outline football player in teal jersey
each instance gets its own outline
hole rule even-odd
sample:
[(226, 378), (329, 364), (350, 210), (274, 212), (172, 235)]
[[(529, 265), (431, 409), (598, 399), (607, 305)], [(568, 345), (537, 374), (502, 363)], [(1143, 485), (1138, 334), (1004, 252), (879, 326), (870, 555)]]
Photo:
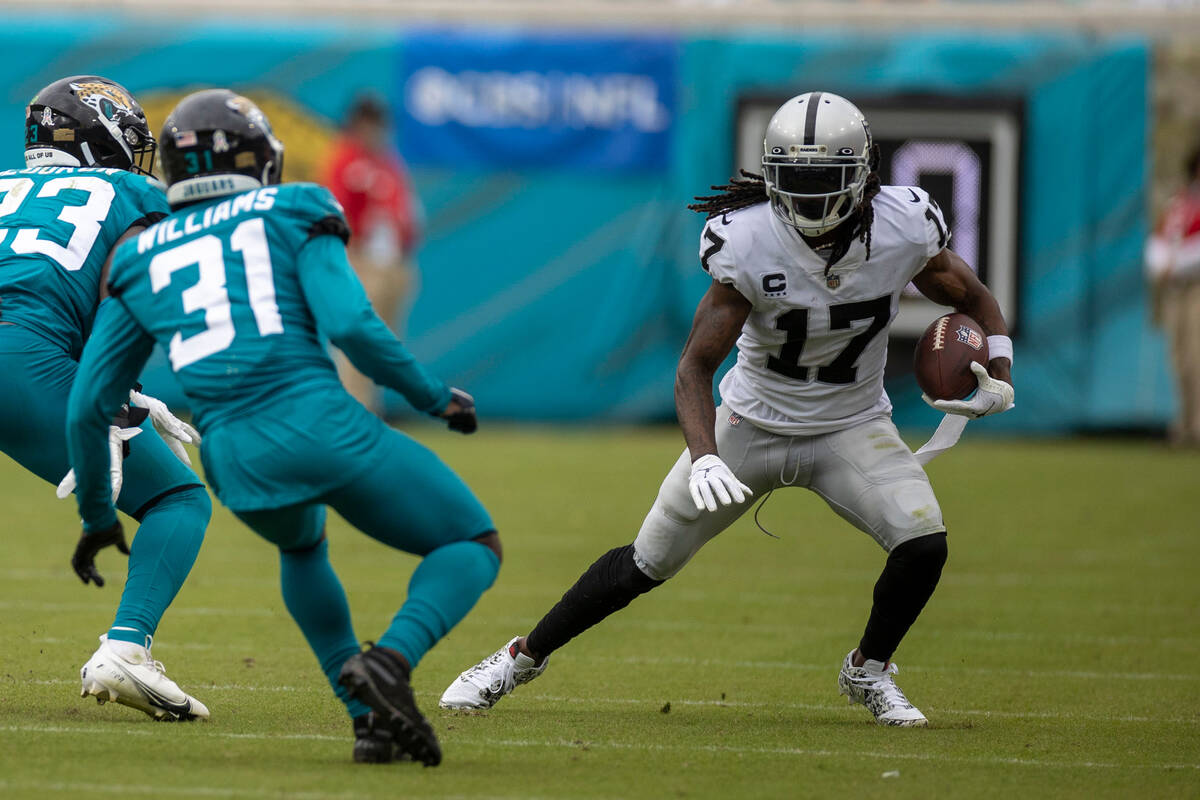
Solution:
[[(164, 347), (204, 436), (201, 451), (208, 479), (219, 499), (249, 527), (279, 548), (283, 599), (355, 725), (355, 761), (377, 762), (406, 757), (434, 766), (442, 757), (433, 729), (418, 709), (408, 679), (423, 655), (460, 620), (495, 579), (500, 563), (500, 541), (490, 517), (465, 484), (432, 452), (388, 426), (345, 393), (323, 343), (326, 336), (366, 375), (404, 395), (417, 410), (446, 419), (451, 429), (470, 434), (477, 427), (473, 399), (426, 372), (374, 313), (345, 256), (348, 228), (339, 205), (325, 188), (310, 183), (280, 184), (283, 149), (262, 113), (249, 99), (219, 88), (184, 97), (165, 122), (160, 145), (172, 214), (121, 247), (114, 258), (109, 287), (112, 298), (99, 312), (69, 403), (68, 436), (81, 516), (90, 530), (113, 524), (106, 464), (96, 449), (103, 441), (106, 421), (122, 400), (121, 386), (139, 373), (156, 342)], [(352, 626), (345, 593), (329, 561), (325, 532), (326, 506), (331, 506), (359, 531), (392, 547), (423, 557), (409, 584), (407, 597), (377, 644), (362, 652)]]
[[(75, 76), (56, 81), (39, 92), (27, 107), (25, 168), (0, 172), (0, 425), (0, 450), (30, 471), (55, 484), (69, 469), (65, 430), (68, 397), (104, 286), (103, 275), (115, 245), (147, 228), (168, 211), (160, 183), (149, 177), (156, 147), (141, 107), (122, 86), (98, 76)], [(103, 439), (95, 445), (107, 469), (113, 469), (115, 505), (141, 523), (130, 548), (114, 515), (101, 526), (86, 527), (71, 562), (83, 583), (105, 584), (93, 561), (99, 548), (114, 544), (129, 557), (126, 583), (114, 622), (81, 672), (82, 694), (131, 706), (160, 719), (180, 720), (209, 717), (208, 708), (179, 689), (151, 656), (150, 645), (162, 615), (180, 589), (198, 554), (212, 507), (201, 481), (177, 456), (188, 460), (180, 441), (193, 442), (193, 429), (173, 417), (161, 402), (131, 391), (137, 375), (124, 388), (120, 404), (138, 403), (103, 421), (110, 446)], [(164, 440), (150, 425), (138, 426), (148, 414), (168, 438)], [(122, 442), (139, 436), (122, 462)], [(64, 496), (74, 481), (70, 474), (62, 486)]]

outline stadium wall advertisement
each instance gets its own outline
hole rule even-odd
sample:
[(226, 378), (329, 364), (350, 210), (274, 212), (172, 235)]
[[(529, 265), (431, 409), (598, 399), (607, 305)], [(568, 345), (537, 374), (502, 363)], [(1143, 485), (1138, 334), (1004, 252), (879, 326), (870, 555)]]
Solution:
[[(419, 258), (423, 282), (402, 338), (439, 374), (475, 393), (484, 419), (627, 421), (671, 419), (674, 365), (707, 280), (696, 261), (702, 218), (684, 209), (690, 198), (725, 180), (740, 163), (739, 132), (755, 102), (821, 87), (892, 113), (916, 97), (932, 118), (949, 119), (986, 97), (1014, 134), (986, 122), (968, 130), (913, 127), (913, 115), (896, 117), (889, 146), (906, 158), (908, 136), (928, 152), (962, 152), (979, 185), (927, 164), (901, 166), (965, 219), (983, 207), (988, 215), (968, 239), (988, 256), (986, 278), (1005, 274), (1008, 310), (1015, 315), (1017, 408), (978, 429), (1029, 432), (1164, 426), (1173, 405), (1160, 338), (1149, 323), (1141, 273), (1141, 249), (1146, 233), (1150, 49), (1143, 40), (1064, 34), (918, 33), (875, 35), (827, 30), (785, 36), (744, 32), (692, 38), (574, 31), (271, 26), (238, 29), (221, 24), (157, 24), (113, 16), (73, 25), (11, 17), (0, 33), (10, 90), (2, 103), (9, 164), (20, 164), (22, 108), (38, 88), (68, 73), (99, 73), (120, 81), (143, 100), (155, 131), (182, 93), (203, 86), (228, 85), (260, 101), (288, 147), (288, 179), (311, 179), (344, 110), (358, 93), (369, 90), (392, 102), (399, 148), (409, 161), (428, 218)], [(910, 340), (895, 337), (892, 347), (898, 375), (888, 384), (899, 425), (928, 428), (937, 423), (901, 364)], [(168, 402), (182, 399), (160, 354), (143, 381)]]
[(564, 169), (665, 171), (670, 161), (670, 136), (675, 116), (677, 46), (672, 40), (511, 34), (504, 35), (432, 30), (406, 36), (401, 69), (402, 102), (396, 105), (396, 129), (404, 132), (405, 155), (411, 164), (450, 167), (484, 166), (495, 169)]

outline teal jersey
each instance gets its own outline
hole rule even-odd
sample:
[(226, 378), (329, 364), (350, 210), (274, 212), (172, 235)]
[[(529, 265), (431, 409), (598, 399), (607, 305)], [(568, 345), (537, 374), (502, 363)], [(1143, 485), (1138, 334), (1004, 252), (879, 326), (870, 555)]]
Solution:
[(216, 419), (263, 406), (276, 397), (319, 383), (338, 384), (337, 374), (320, 338), (315, 321), (305, 299), (297, 267), (299, 251), (316, 235), (346, 229), (340, 206), (328, 191), (318, 185), (297, 183), (264, 188), (187, 207), (141, 233), (118, 250), (111, 272), (110, 289), (157, 343), (162, 344), (200, 425), (212, 424)]
[(96, 309), (102, 269), (117, 240), (134, 224), (150, 225), (169, 211), (161, 186), (147, 177), (116, 169), (55, 167), (0, 171), (0, 321), (13, 323), (37, 333), (77, 358), (89, 332)]
[[(185, 207), (120, 246), (111, 267), (110, 292), (153, 340), (163, 346), (201, 428), (267, 407), (282, 396), (340, 384), (317, 327), (323, 312), (324, 332), (340, 346), (354, 348), (362, 324), (378, 346), (367, 357), (390, 359), (380, 379), (409, 396), (422, 411), (449, 399), (444, 384), (424, 374), (395, 340), (370, 326), (379, 323), (356, 280), (343, 281), (338, 270), (323, 274), (335, 261), (345, 262), (343, 245), (349, 234), (341, 207), (326, 188), (314, 184), (298, 183), (272, 186)], [(340, 333), (355, 341), (343, 346)], [(331, 241), (338, 252), (324, 250)]]
[(224, 504), (237, 511), (283, 507), (322, 496), (379, 463), (390, 439), (386, 426), (345, 392), (324, 346), (324, 337), (343, 350), (358, 369), (381, 385), (400, 391), (420, 412), (440, 413), (451, 400), (450, 387), (425, 371), (374, 312), (347, 259), (344, 244), (349, 233), (340, 207), (326, 189), (309, 183), (267, 187), (183, 207), (120, 246), (114, 256), (109, 283), (110, 298), (101, 305), (72, 390), (68, 411), (68, 444), (79, 483), (77, 493), (84, 522), (95, 527), (113, 519), (108, 497), (106, 452), (101, 446), (109, 417), (157, 343), (164, 348), (204, 436), (201, 451), (209, 480)]

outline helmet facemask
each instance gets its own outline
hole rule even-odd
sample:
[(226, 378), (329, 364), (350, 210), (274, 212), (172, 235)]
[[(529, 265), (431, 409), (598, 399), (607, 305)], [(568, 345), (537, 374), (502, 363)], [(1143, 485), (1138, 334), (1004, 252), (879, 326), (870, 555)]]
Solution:
[(792, 145), (787, 153), (766, 153), (762, 160), (763, 174), (767, 194), (773, 211), (783, 221), (808, 236), (819, 236), (833, 229), (852, 216), (859, 206), (870, 169), (867, 152), (860, 155), (827, 155), (824, 146)]
[(153, 177), (157, 147), (156, 141), (144, 119), (133, 118), (124, 124), (117, 122), (110, 123), (120, 131), (114, 135), (122, 147), (129, 162), (128, 171)]

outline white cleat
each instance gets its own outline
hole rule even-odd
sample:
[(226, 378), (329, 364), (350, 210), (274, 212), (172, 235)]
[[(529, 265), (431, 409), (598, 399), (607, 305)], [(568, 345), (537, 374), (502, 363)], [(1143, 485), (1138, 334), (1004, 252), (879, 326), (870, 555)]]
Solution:
[(926, 717), (909, 702), (892, 677), (900, 671), (895, 664), (867, 659), (862, 667), (853, 666), (852, 658), (855, 651), (853, 650), (845, 657), (838, 679), (840, 693), (847, 696), (850, 703), (858, 703), (867, 707), (873, 714), (878, 724), (892, 726), (922, 727), (928, 724)]
[(81, 670), (81, 697), (95, 696), (100, 704), (112, 701), (137, 709), (159, 720), (180, 721), (209, 718), (209, 711), (204, 704), (182, 691), (175, 682), (165, 675), (163, 665), (152, 658), (149, 648), (123, 641), (109, 641), (106, 635), (101, 635), (100, 646)]
[(533, 659), (519, 652), (516, 643), (520, 637), (514, 637), (510, 642), (490, 656), (461, 674), (444, 692), (439, 702), (440, 707), (450, 709), (487, 709), (495, 705), (500, 699), (514, 690), (516, 686), (529, 682), (544, 672), (548, 664), (548, 657), (540, 666), (535, 664)]

